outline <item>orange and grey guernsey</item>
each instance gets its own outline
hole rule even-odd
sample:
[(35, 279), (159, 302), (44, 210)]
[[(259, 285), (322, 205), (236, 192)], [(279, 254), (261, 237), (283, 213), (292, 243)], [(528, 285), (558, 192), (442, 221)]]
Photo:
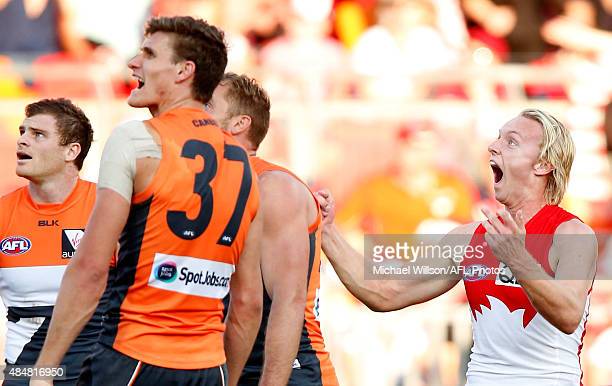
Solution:
[(229, 293), (229, 283), (244, 246), (248, 230), (258, 208), (258, 188), (246, 152), (234, 139), (221, 131), (207, 113), (199, 109), (180, 108), (166, 112), (146, 122), (161, 137), (162, 155), (157, 171), (150, 184), (144, 191), (133, 196), (128, 220), (121, 236), (117, 272), (101, 342), (130, 357), (148, 364), (173, 369), (202, 369), (220, 366), (226, 361), (223, 346), (223, 298)]
[[(309, 258), (307, 289), (307, 296), (304, 321), (297, 356), (293, 364), (293, 370), (288, 383), (289, 386), (338, 385), (338, 381), (329, 354), (326, 350), (319, 320), (319, 308), (321, 233), (320, 225), (322, 220), (320, 210), (317, 204), (317, 219), (308, 227), (309, 239)], [(252, 352), (248, 360), (240, 380), (239, 385), (257, 384), (263, 369), (265, 334), (272, 301), (268, 294), (264, 290), (264, 307), (262, 321)], [(281, 171), (290, 175), (308, 188), (312, 195), (314, 203), (318, 203), (313, 193), (304, 182), (287, 169), (253, 156), (251, 162), (258, 176), (270, 171)]]
[[(7, 310), (7, 328), (5, 350), (5, 358), (8, 364), (30, 366), (35, 363), (45, 340), (63, 275), (81, 240), (96, 198), (96, 184), (79, 179), (66, 199), (60, 203), (38, 203), (33, 200), (26, 185), (0, 199), (0, 294)], [(102, 319), (108, 296), (107, 290), (92, 317), (71, 346), (61, 364), (66, 366), (66, 383), (75, 384), (83, 362), (91, 353), (102, 328)], [(14, 381), (5, 380), (5, 384), (13, 384)]]

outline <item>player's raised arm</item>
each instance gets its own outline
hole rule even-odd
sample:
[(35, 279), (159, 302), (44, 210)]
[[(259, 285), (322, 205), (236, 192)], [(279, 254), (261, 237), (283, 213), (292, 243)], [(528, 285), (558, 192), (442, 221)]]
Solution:
[(261, 260), (261, 246), (263, 227), (263, 217), (260, 210), (250, 226), (244, 249), (237, 266), (236, 272), (232, 276), (230, 288), (230, 302), (224, 337), (224, 344), (226, 353), (229, 378), (228, 385), (237, 385), (239, 378), (250, 353), (260, 325), (262, 312), (263, 293), (260, 264)]
[[(364, 276), (364, 257), (349, 244), (333, 222), (334, 209), (328, 205), (327, 200), (331, 199), (331, 195), (327, 193), (320, 197), (320, 203), (324, 213), (328, 213), (322, 235), (322, 248), (342, 282), (349, 291), (373, 311), (384, 312), (397, 310), (412, 305), (424, 302), (446, 293), (458, 283), (460, 279), (459, 275), (448, 275), (444, 277), (433, 275), (426, 277), (410, 277), (405, 280), (366, 280)], [(466, 244), (470, 241), (470, 237), (477, 224), (473, 223), (457, 227), (449, 233), (449, 237), (453, 238), (452, 243), (457, 244), (456, 236), (465, 235), (465, 239), (460, 242)], [(455, 264), (452, 259), (437, 259), (428, 262), (428, 266), (449, 267)], [(448, 241), (444, 239), (440, 242), (444, 244)]]
[(260, 385), (275, 385), (286, 384), (289, 379), (298, 348), (303, 325), (307, 294), (307, 283), (309, 259), (308, 216), (308, 204), (313, 202), (312, 195), (301, 183), (287, 173), (279, 172), (269, 172), (260, 176), (261, 202), (264, 218), (264, 231), (262, 261), (262, 272), (265, 288), (272, 301), (266, 330), (264, 364)]

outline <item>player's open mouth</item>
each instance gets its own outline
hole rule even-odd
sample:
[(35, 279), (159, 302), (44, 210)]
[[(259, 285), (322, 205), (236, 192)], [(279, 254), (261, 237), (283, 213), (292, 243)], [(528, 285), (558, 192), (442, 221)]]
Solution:
[(29, 160), (33, 158), (29, 155), (23, 152), (18, 152), (16, 153), (18, 160)]
[(137, 88), (140, 89), (144, 86), (145, 82), (139, 77), (135, 75), (133, 75), (137, 82)]
[(503, 176), (503, 172), (499, 166), (493, 161), (490, 161), (490, 165), (494, 175), (494, 183), (496, 184), (500, 182), (502, 180)]

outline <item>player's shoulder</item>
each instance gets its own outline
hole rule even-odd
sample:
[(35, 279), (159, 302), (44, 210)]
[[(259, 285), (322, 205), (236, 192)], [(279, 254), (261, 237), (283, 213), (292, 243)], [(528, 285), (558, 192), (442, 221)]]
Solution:
[(567, 234), (586, 235), (593, 235), (595, 234), (591, 227), (585, 223), (576, 215), (566, 210), (560, 206), (555, 205), (553, 206), (549, 206), (552, 210), (552, 219), (558, 224), (555, 229), (554, 234), (557, 235)]
[(590, 235), (594, 236), (596, 234), (591, 227), (583, 222), (577, 218), (572, 218), (558, 225), (555, 231), (555, 235)]
[(97, 188), (97, 184), (94, 182), (86, 180), (79, 178), (79, 183), (80, 189), (89, 193), (95, 194), (95, 192)]
[(269, 170), (259, 175), (258, 180), (260, 194), (260, 198), (263, 202), (267, 201), (279, 206), (291, 207), (300, 206), (307, 202), (311, 199), (311, 193), (304, 183), (303, 183), (293, 175), (284, 170), (279, 169), (277, 170)]
[(124, 136), (131, 137), (137, 134), (142, 133), (143, 130), (147, 131), (146, 125), (144, 121), (136, 120), (131, 120), (122, 123), (116, 126), (113, 130), (111, 134), (113, 136)]
[(265, 190), (271, 190), (283, 192), (290, 196), (297, 193), (307, 190), (307, 187), (293, 175), (282, 169), (278, 169), (274, 170), (269, 170), (259, 175), (258, 180), (260, 189)]
[(9, 207), (15, 204), (21, 198), (24, 193), (27, 193), (27, 189), (28, 189), (27, 185), (16, 189), (0, 197), (0, 206), (5, 207), (5, 206), (9, 206)]
[(7, 224), (7, 220), (17, 211), (21, 211), (25, 210), (30, 207), (26, 205), (23, 205), (23, 199), (25, 194), (30, 194), (27, 190), (28, 186), (26, 185), (15, 190), (0, 197), (0, 228), (2, 228)]

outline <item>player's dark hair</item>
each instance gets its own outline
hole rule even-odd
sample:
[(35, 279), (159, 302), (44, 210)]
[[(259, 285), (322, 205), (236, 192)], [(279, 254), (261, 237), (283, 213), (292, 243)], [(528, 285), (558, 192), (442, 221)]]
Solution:
[(271, 105), (269, 97), (266, 92), (254, 79), (244, 75), (239, 75), (229, 72), (224, 75), (220, 84), (228, 87), (226, 92), (225, 97), (229, 105), (228, 116), (247, 115), (251, 117), (251, 126), (247, 134), (247, 136), (256, 150), (265, 137), (268, 131), (270, 118), (270, 109)]
[(195, 63), (195, 73), (192, 86), (192, 94), (193, 98), (206, 104), (211, 98), (214, 90), (223, 76), (227, 63), (227, 47), (225, 43), (223, 31), (201, 19), (197, 19), (187, 16), (177, 16), (175, 17), (162, 17), (149, 19), (144, 35), (148, 36), (156, 32), (162, 32), (171, 34), (173, 38), (174, 62), (191, 61)]
[(74, 162), (75, 166), (80, 170), (89, 151), (93, 140), (93, 132), (91, 124), (89, 120), (82, 110), (67, 99), (63, 98), (56, 99), (45, 99), (26, 105), (25, 112), (26, 117), (31, 117), (37, 115), (46, 114), (50, 115), (55, 119), (61, 146), (65, 146), (72, 143), (80, 143), (81, 150)]

